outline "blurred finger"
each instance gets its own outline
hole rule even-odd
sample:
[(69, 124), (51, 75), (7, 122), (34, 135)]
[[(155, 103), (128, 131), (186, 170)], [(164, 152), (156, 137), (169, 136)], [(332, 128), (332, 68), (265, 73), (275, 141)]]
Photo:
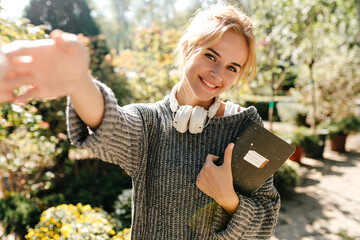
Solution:
[(7, 92), (3, 91), (0, 91), (0, 103), (9, 103), (14, 101), (15, 97), (15, 96), (12, 92), (6, 91)]
[(34, 78), (30, 75), (21, 75), (23, 76), (19, 76), (12, 78), (3, 80), (2, 87), (6, 89), (11, 90), (21, 87), (21, 86), (34, 84)]
[(0, 52), (0, 78), (2, 77), (8, 72), (9, 68), (9, 63), (7, 58)]
[(20, 57), (15, 57), (10, 60), (10, 70), (11, 72), (15, 72), (18, 75), (20, 75), (28, 73), (33, 69), (33, 65), (34, 61), (33, 57), (29, 56), (18, 56)]
[(69, 46), (70, 48), (75, 44), (77, 44), (79, 40), (77, 36), (74, 34), (64, 32), (60, 30), (54, 30), (50, 35), (50, 36), (60, 48), (62, 48), (67, 51), (69, 51)]
[(1, 47), (1, 51), (10, 59), (14, 57), (25, 56), (31, 56), (36, 54), (38, 50), (37, 47), (42, 46), (49, 46), (54, 45), (54, 40), (50, 39), (42, 39), (40, 40), (18, 40), (13, 42), (9, 44), (4, 45)]
[(38, 88), (34, 87), (30, 87), (32, 88), (29, 88), (22, 94), (15, 99), (14, 103), (17, 104), (26, 104), (31, 101), (35, 99), (39, 99), (39, 92)]
[(59, 29), (57, 29), (53, 30), (50, 34), (50, 38), (55, 40), (56, 39), (60, 37), (63, 32), (63, 31)]

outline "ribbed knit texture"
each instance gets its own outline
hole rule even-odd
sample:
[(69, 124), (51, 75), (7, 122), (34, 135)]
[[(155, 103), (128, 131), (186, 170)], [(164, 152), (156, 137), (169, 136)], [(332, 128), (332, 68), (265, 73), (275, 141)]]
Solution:
[(72, 143), (77, 146), (91, 149), (97, 157), (103, 160), (120, 165), (132, 178), (133, 184), (133, 211), (131, 235), (132, 239), (156, 240), (163, 239), (167, 240), (222, 239), (269, 239), (274, 232), (280, 205), (279, 195), (273, 185), (272, 178), (248, 198), (239, 194), (240, 203), (234, 215), (230, 217), (223, 208), (196, 187), (196, 179), (205, 161), (207, 154), (222, 155), (226, 147), (236, 135), (240, 125), (248, 116), (261, 124), (261, 119), (257, 113), (255, 107), (251, 107), (235, 115), (224, 117), (215, 117), (201, 134), (181, 133), (177, 132), (172, 124), (173, 119), (168, 96), (163, 100), (153, 104), (135, 104), (119, 107), (111, 89), (96, 81), (104, 95), (105, 103), (105, 115), (99, 127), (90, 134), (87, 127), (80, 119), (69, 101), (67, 112), (68, 132)]

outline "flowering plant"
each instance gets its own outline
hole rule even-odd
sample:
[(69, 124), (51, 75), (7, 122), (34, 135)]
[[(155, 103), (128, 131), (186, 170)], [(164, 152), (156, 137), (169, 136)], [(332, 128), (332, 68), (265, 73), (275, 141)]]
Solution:
[(67, 205), (63, 204), (56, 207), (52, 207), (43, 212), (40, 218), (40, 222), (36, 225), (34, 229), (30, 229), (25, 237), (29, 240), (48, 240), (52, 239), (69, 240), (75, 239), (90, 240), (94, 240), (98, 239), (101, 240), (112, 239), (110, 238), (116, 234), (110, 221), (111, 217), (104, 210), (97, 208), (93, 209), (90, 205), (83, 205), (80, 203), (75, 206), (71, 204)]
[(114, 236), (113, 235), (112, 240), (130, 240), (130, 228), (125, 228), (125, 229)]

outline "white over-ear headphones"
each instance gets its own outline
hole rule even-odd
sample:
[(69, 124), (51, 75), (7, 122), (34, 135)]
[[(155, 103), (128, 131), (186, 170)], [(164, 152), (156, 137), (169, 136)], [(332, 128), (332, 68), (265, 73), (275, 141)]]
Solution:
[[(189, 129), (190, 132), (194, 134), (201, 133), (215, 115), (220, 106), (219, 96), (216, 97), (214, 102), (211, 106), (207, 112), (203, 107), (197, 106), (193, 107), (189, 105), (179, 106), (178, 102), (175, 95), (176, 94), (176, 90), (180, 83), (177, 83), (173, 88), (170, 94), (170, 107), (174, 115), (173, 120), (174, 119), (173, 125), (178, 132), (185, 133)], [(209, 119), (206, 124), (207, 117)]]

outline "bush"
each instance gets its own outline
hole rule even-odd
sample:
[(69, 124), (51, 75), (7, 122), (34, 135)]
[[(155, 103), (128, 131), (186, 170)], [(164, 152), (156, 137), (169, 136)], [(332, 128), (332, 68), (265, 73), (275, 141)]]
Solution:
[(72, 179), (64, 187), (63, 193), (67, 202), (75, 204), (79, 202), (86, 204), (90, 204), (91, 206), (104, 208), (107, 212), (112, 212), (114, 203), (117, 197), (122, 191), (123, 189), (131, 187), (131, 180), (123, 171), (119, 169), (119, 171), (108, 172), (103, 175), (95, 175), (94, 171), (86, 170), (82, 170), (77, 178)]
[(23, 236), (27, 233), (28, 229), (35, 226), (39, 219), (41, 211), (38, 207), (38, 203), (28, 198), (24, 194), (14, 193), (10, 193), (0, 200), (0, 221), (5, 229), (5, 234), (15, 233), (21, 236)]
[(288, 160), (284, 163), (274, 175), (274, 184), (280, 194), (283, 194), (288, 193), (294, 190), (294, 189), (298, 184), (300, 178), (299, 171), (299, 166), (297, 163)]
[(61, 205), (56, 207), (52, 207), (43, 212), (40, 218), (40, 222), (33, 228), (29, 230), (25, 238), (30, 240), (65, 239), (72, 239), (93, 240), (97, 239), (102, 240), (111, 239), (112, 236), (116, 234), (111, 223), (110, 224), (111, 216), (103, 210), (98, 208), (94, 209), (89, 205), (83, 205), (79, 203), (75, 206), (71, 204), (69, 205)]
[(349, 134), (358, 132), (360, 129), (360, 118), (354, 116), (350, 116), (337, 121), (333, 121), (328, 125), (326, 126), (325, 124), (325, 128), (329, 130), (329, 137), (332, 138), (338, 135), (349, 135)]
[(117, 199), (114, 203), (114, 211), (112, 215), (115, 218), (120, 221), (120, 224), (121, 228), (127, 228), (131, 227), (131, 221), (132, 217), (131, 212), (131, 197), (132, 189), (124, 189), (121, 194), (117, 197)]
[(111, 239), (113, 240), (130, 240), (130, 228), (125, 228), (124, 230), (120, 232)]
[(298, 126), (308, 126), (306, 122), (307, 115), (309, 111), (309, 107), (306, 106), (298, 102), (292, 102), (284, 101), (282, 102), (278, 102), (276, 106), (277, 108), (279, 117), (282, 122), (286, 122), (294, 124)]

